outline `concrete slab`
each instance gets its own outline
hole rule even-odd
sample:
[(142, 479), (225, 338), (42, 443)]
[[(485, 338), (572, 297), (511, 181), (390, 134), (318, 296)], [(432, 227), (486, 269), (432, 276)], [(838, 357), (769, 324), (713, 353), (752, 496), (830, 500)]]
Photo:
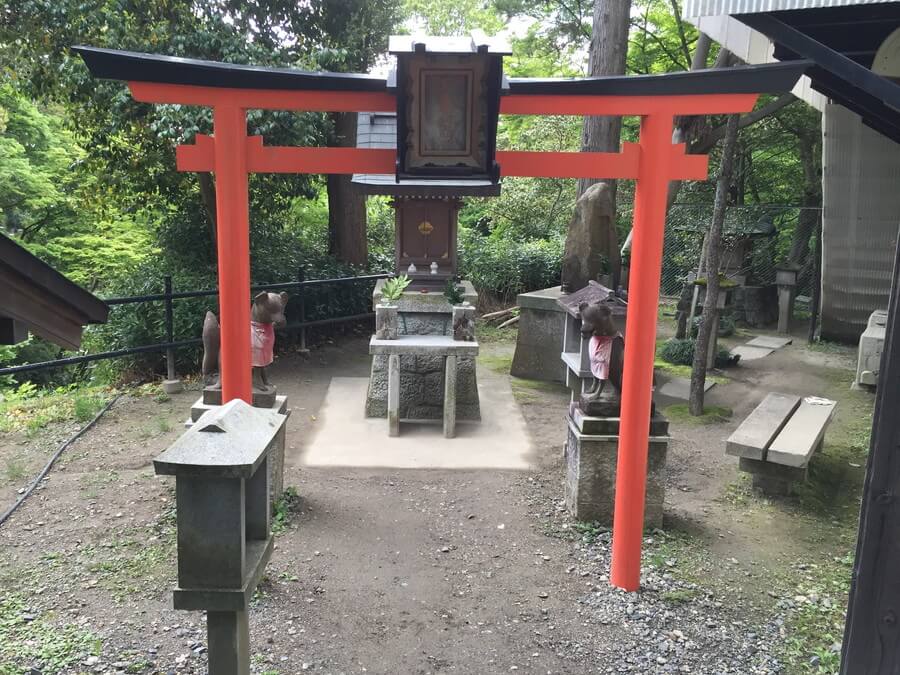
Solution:
[[(685, 400), (689, 400), (690, 396), (690, 379), (674, 377), (657, 389), (657, 393), (663, 396)], [(716, 384), (707, 378), (704, 387), (704, 391), (708, 391)]]
[(367, 378), (332, 378), (316, 423), (317, 428), (301, 458), (301, 465), (318, 466), (469, 469), (474, 468), (530, 469), (533, 451), (524, 421), (508, 383), (501, 378), (486, 378), (479, 386), (482, 416), (481, 422), (456, 422), (456, 438), (444, 438), (442, 424), (402, 423), (399, 437), (387, 437), (385, 419), (364, 417)]
[(766, 450), (800, 404), (800, 397), (772, 392), (768, 394), (732, 434), (726, 441), (726, 454), (756, 460), (764, 460)]
[(832, 419), (836, 405), (835, 401), (817, 397), (806, 397), (769, 447), (766, 458), (768, 462), (794, 467), (806, 467), (813, 453), (819, 446), (824, 436), (826, 428)]
[(779, 349), (787, 345), (792, 343), (792, 338), (780, 336), (758, 336), (746, 343), (746, 346), (774, 349)]
[(746, 345), (741, 345), (732, 349), (730, 353), (733, 355), (740, 355), (742, 361), (749, 361), (763, 358), (771, 354), (775, 350), (771, 348), (758, 347)]

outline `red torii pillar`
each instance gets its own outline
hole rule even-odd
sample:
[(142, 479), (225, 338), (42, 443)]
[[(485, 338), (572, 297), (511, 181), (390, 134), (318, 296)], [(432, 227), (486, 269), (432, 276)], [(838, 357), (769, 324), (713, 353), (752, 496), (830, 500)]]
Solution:
[[(706, 179), (707, 157), (685, 154), (684, 144), (671, 144), (674, 116), (749, 112), (758, 97), (754, 94), (667, 95), (663, 96), (511, 95), (501, 97), (501, 114), (634, 115), (642, 117), (639, 144), (625, 143), (621, 153), (570, 153), (497, 151), (497, 160), (504, 176), (636, 179), (630, 278), (610, 583), (631, 592), (639, 589), (653, 369), (667, 193), (670, 180)], [(223, 402), (236, 398), (251, 402), (248, 177), (249, 172), (326, 173), (394, 173), (395, 151), (382, 149), (265, 147), (260, 137), (247, 137), (245, 109), (284, 109), (300, 111), (396, 111), (396, 101), (391, 93), (228, 89), (142, 82), (129, 82), (135, 100), (154, 103), (174, 103), (213, 107), (214, 136), (196, 136), (195, 144), (177, 147), (177, 164), (180, 171), (216, 171)]]

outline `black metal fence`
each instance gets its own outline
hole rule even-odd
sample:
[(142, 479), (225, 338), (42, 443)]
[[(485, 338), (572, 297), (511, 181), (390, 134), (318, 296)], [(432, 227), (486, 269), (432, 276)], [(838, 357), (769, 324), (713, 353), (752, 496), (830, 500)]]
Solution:
[[(202, 344), (202, 338), (175, 340), (173, 302), (180, 299), (218, 296), (218, 289), (206, 290), (173, 291), (171, 276), (165, 276), (163, 293), (105, 299), (106, 303), (112, 307), (130, 304), (158, 302), (165, 302), (165, 341), (151, 344), (90, 354), (85, 354), (35, 363), (24, 364), (0, 368), (0, 376), (17, 374), (128, 356), (143, 353), (165, 351), (169, 379), (175, 379), (175, 349)], [(299, 347), (306, 350), (307, 329), (374, 318), (371, 312), (310, 320), (306, 319), (305, 288), (324, 285), (339, 285), (372, 281), (389, 277), (387, 273), (337, 278), (306, 280), (302, 268), (296, 281), (280, 283), (255, 285), (251, 286), (251, 292), (268, 291), (295, 291), (296, 312), (299, 320), (288, 324), (280, 330), (290, 333), (299, 332)]]

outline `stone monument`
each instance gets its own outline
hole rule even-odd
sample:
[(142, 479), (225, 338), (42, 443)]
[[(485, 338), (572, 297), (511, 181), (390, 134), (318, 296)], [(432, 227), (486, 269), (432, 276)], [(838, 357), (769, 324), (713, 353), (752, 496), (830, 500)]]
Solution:
[[(627, 304), (610, 289), (592, 281), (585, 288), (557, 300), (565, 312), (564, 347), (561, 357), (566, 369), (566, 383), (572, 393), (567, 418), (565, 501), (568, 509), (575, 518), (610, 525), (613, 519), (624, 355), (624, 334)], [(668, 422), (652, 408), (651, 413), (645, 516), (645, 525), (650, 527), (662, 526)]]

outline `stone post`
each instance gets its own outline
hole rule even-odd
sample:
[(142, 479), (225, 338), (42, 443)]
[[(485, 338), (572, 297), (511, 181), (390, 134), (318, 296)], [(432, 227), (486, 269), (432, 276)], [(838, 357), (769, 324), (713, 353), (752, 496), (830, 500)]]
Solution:
[(785, 268), (776, 268), (776, 281), (778, 288), (778, 305), (779, 309), (778, 320), (778, 332), (785, 334), (790, 333), (790, 324), (792, 319), (795, 296), (797, 277), (797, 270)]
[(473, 341), (475, 338), (475, 307), (467, 305), (456, 305), (452, 307), (452, 323), (454, 339), (458, 341)]
[(255, 408), (238, 398), (207, 411), (171, 446), (154, 460), (156, 474), (175, 475), (176, 495), (178, 587), (174, 593), (174, 607), (180, 610), (207, 610), (209, 672), (218, 675), (250, 675), (250, 658), (247, 607), (272, 551), (269, 457), (284, 427), (287, 416), (273, 410)]
[(375, 306), (376, 314), (376, 326), (375, 335), (377, 339), (397, 339), (398, 333), (398, 326), (399, 308), (395, 305), (385, 305), (379, 304)]

